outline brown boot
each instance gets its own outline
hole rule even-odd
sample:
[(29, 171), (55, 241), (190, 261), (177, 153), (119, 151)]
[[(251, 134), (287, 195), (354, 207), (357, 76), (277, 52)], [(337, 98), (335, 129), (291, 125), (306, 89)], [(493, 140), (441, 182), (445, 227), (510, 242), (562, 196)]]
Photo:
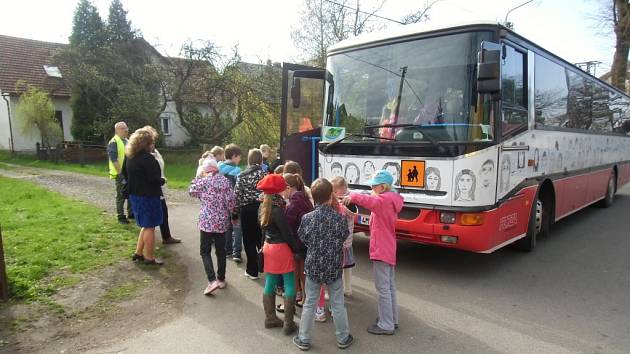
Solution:
[(275, 294), (269, 295), (263, 295), (263, 304), (265, 315), (265, 320), (264, 324), (266, 328), (283, 327), (283, 322), (277, 316), (275, 312)]
[(296, 309), (295, 304), (295, 297), (291, 298), (284, 298), (284, 306), (285, 308), (283, 332), (284, 330), (285, 335), (289, 335), (295, 332), (298, 328), (294, 321), (295, 309)]

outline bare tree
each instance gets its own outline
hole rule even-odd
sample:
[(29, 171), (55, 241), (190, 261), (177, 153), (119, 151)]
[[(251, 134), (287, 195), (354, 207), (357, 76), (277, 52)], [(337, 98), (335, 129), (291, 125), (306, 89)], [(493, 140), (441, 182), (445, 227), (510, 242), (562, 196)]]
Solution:
[(611, 75), (612, 73), (611, 81), (613, 85), (626, 92), (626, 83), (628, 57), (630, 46), (630, 1), (626, 0), (612, 0), (612, 16), (616, 38), (615, 52), (612, 66)]
[(326, 51), (328, 47), (347, 38), (380, 29), (384, 28), (389, 21), (401, 24), (407, 24), (425, 21), (429, 19), (429, 10), (440, 0), (427, 0), (421, 8), (404, 17), (402, 21), (389, 19), (379, 15), (386, 0), (376, 0), (361, 2), (361, 0), (305, 0), (305, 6), (300, 15), (300, 27), (293, 30), (291, 35), (296, 47), (303, 52), (302, 58), (308, 63), (320, 67), (325, 67), (326, 61)]
[[(615, 51), (611, 71), (611, 84), (623, 91), (626, 91), (626, 83), (627, 75), (628, 57), (630, 46), (630, 0), (606, 0), (602, 2), (602, 11), (594, 18), (600, 23), (604, 25), (603, 28), (611, 28), (615, 35)], [(611, 32), (605, 31), (601, 32), (607, 34)]]
[(428, 0), (424, 3), (423, 7), (419, 8), (416, 12), (411, 13), (402, 18), (402, 22), (406, 24), (418, 23), (430, 20), (429, 13), (433, 6), (441, 0)]

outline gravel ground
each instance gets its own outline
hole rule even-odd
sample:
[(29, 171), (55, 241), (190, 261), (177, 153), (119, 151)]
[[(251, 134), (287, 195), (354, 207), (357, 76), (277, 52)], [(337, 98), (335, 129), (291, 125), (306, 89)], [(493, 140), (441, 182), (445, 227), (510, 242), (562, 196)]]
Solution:
[[(75, 199), (90, 203), (110, 213), (115, 214), (115, 186), (113, 181), (107, 177), (101, 177), (63, 171), (38, 168), (23, 167), (23, 166), (2, 163), (0, 166), (0, 175), (5, 177), (30, 179), (48, 189), (69, 197)], [(190, 197), (186, 191), (182, 190), (176, 190), (165, 188), (166, 198), (169, 205), (180, 205), (194, 202), (194, 199)], [(10, 167), (5, 170), (2, 165)]]

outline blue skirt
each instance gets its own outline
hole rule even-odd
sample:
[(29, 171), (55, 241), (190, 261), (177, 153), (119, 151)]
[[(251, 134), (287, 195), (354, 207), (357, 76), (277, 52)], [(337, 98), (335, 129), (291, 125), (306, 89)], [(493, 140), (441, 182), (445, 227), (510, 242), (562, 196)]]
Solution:
[(138, 226), (147, 228), (156, 227), (162, 224), (163, 217), (162, 210), (161, 201), (159, 196), (147, 196), (129, 195), (129, 201), (131, 202), (131, 206), (135, 216), (136, 222)]

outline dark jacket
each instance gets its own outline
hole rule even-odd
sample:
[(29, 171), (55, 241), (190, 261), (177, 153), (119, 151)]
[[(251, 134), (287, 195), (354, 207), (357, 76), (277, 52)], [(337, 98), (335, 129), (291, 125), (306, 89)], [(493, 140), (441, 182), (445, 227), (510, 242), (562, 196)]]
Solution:
[(266, 174), (261, 168), (260, 165), (253, 165), (249, 167), (238, 176), (235, 188), (237, 202), (237, 206), (240, 207), (256, 203), (260, 203), (260, 199), (261, 192), (256, 188), (258, 183)]
[(287, 206), (285, 212), (286, 219), (293, 236), (296, 238), (296, 241), (303, 253), (304, 250), (304, 246), (297, 236), (298, 231), (303, 215), (312, 211), (313, 210), (313, 206), (310, 200), (306, 196), (304, 192), (300, 191), (294, 193), (291, 197)]
[(128, 191), (129, 195), (146, 196), (154, 196), (158, 197), (162, 195), (161, 186), (166, 182), (161, 176), (161, 172), (159, 164), (151, 154), (145, 151), (137, 153), (133, 158), (126, 158), (122, 169), (123, 175), (128, 184)]
[(263, 228), (266, 243), (273, 244), (287, 243), (294, 254), (299, 252), (299, 248), (295, 237), (289, 228), (284, 212), (280, 206), (272, 205), (271, 218), (269, 225)]

